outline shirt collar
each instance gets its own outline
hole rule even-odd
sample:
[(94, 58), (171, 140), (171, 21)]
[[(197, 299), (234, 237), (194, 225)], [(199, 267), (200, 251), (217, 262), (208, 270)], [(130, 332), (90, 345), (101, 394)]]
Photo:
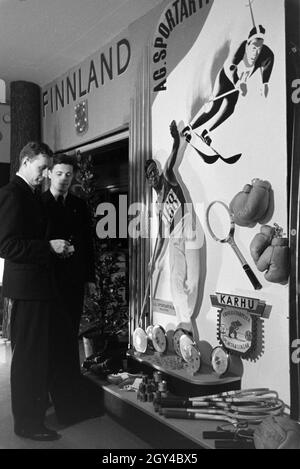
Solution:
[(59, 196), (60, 195), (62, 195), (65, 202), (67, 196), (67, 192), (66, 194), (59, 194), (55, 195), (54, 194), (52, 190), (51, 189), (50, 187), (50, 191), (54, 199), (57, 200)]

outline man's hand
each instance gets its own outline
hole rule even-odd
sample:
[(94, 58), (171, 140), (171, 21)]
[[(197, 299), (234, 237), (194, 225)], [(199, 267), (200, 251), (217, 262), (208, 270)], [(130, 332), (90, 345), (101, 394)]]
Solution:
[(72, 249), (72, 248), (69, 242), (65, 240), (61, 239), (54, 239), (56, 240), (51, 240), (49, 241), (52, 251), (56, 254), (63, 257), (68, 257), (73, 254)]
[(240, 92), (242, 96), (246, 96), (248, 90), (247, 88), (247, 84), (244, 82), (238, 82), (237, 84), (237, 88), (241, 89), (240, 90)]
[(94, 282), (86, 282), (85, 285), (85, 294), (89, 296), (91, 296), (95, 294), (96, 292), (96, 286)]
[(170, 125), (170, 132), (174, 140), (175, 140), (179, 141), (180, 139), (179, 131), (178, 130), (175, 120), (173, 120)]

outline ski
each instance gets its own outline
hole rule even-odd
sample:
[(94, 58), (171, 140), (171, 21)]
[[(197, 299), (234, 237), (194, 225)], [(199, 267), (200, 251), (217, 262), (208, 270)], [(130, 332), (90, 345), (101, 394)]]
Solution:
[(212, 164), (216, 162), (219, 159), (219, 155), (218, 154), (212, 155), (211, 156), (207, 155), (198, 149), (193, 145), (191, 143), (191, 145), (198, 154), (203, 160), (204, 162), (208, 164)]
[[(227, 158), (221, 155), (215, 148), (210, 145), (208, 145), (202, 137), (196, 133), (197, 132), (192, 131), (190, 139), (186, 137), (186, 140), (194, 149), (203, 160), (206, 164), (213, 164), (219, 159), (228, 164), (234, 164), (239, 160), (242, 155), (241, 153), (233, 155)], [(207, 147), (212, 150), (212, 154), (210, 155), (201, 150), (197, 144), (199, 141)]]

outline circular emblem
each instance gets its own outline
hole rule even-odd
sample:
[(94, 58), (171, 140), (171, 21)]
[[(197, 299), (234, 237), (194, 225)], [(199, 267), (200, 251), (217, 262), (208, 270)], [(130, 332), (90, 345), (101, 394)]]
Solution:
[(11, 123), (11, 117), (9, 113), (5, 113), (4, 115), (3, 113), (2, 119), (5, 124), (7, 124)]
[(212, 350), (211, 359), (211, 364), (213, 369), (218, 375), (222, 375), (223, 374), (228, 370), (229, 364), (229, 355), (222, 347), (218, 346)]
[(195, 343), (191, 337), (185, 334), (183, 334), (180, 338), (180, 351), (183, 359), (188, 363), (190, 370), (194, 373), (198, 371), (201, 365), (201, 356), (199, 351), (197, 348)]
[(165, 332), (163, 328), (159, 325), (154, 325), (152, 331), (152, 341), (154, 349), (158, 352), (163, 353), (166, 351), (167, 347), (167, 337)]
[(245, 356), (250, 354), (254, 342), (253, 337), (253, 318), (247, 311), (236, 308), (224, 308), (219, 312), (218, 327), (219, 332), (218, 337), (224, 349), (230, 352), (241, 356)]
[(178, 356), (182, 357), (182, 355), (180, 349), (180, 340), (181, 336), (186, 335), (190, 335), (190, 333), (181, 328), (179, 328), (175, 330), (172, 338), (173, 346), (175, 352)]
[(147, 336), (145, 332), (142, 328), (136, 328), (133, 334), (133, 345), (137, 352), (144, 353), (146, 352), (147, 348)]

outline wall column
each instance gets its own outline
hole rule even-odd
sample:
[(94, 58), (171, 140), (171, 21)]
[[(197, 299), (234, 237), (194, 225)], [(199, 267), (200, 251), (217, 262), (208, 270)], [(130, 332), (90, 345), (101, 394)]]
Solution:
[[(149, 187), (146, 183), (144, 171), (145, 162), (152, 153), (151, 122), (150, 81), (150, 63), (149, 48), (146, 46), (139, 69), (135, 90), (135, 95), (131, 102), (130, 148), (129, 155), (130, 174), (129, 177), (129, 204), (141, 203), (145, 210), (141, 215), (142, 219), (147, 223), (149, 219), (148, 213), (146, 213), (150, 206), (151, 192)], [(139, 326), (145, 328), (150, 324), (152, 319), (149, 302), (150, 291), (148, 292), (147, 305), (148, 314), (145, 314), (141, 324), (139, 324), (140, 315), (142, 307), (148, 275), (148, 264), (150, 257), (150, 227), (143, 226), (144, 237), (135, 238), (129, 237), (129, 290), (130, 294), (129, 303), (130, 320), (129, 329), (130, 347), (132, 344), (132, 336), (135, 328)]]
[(41, 138), (41, 91), (39, 86), (34, 83), (23, 81), (15, 81), (10, 83), (11, 111), (11, 158), (10, 177), (13, 177), (18, 168), (18, 162), (19, 154), (24, 145), (30, 141), (35, 140), (39, 141)]

